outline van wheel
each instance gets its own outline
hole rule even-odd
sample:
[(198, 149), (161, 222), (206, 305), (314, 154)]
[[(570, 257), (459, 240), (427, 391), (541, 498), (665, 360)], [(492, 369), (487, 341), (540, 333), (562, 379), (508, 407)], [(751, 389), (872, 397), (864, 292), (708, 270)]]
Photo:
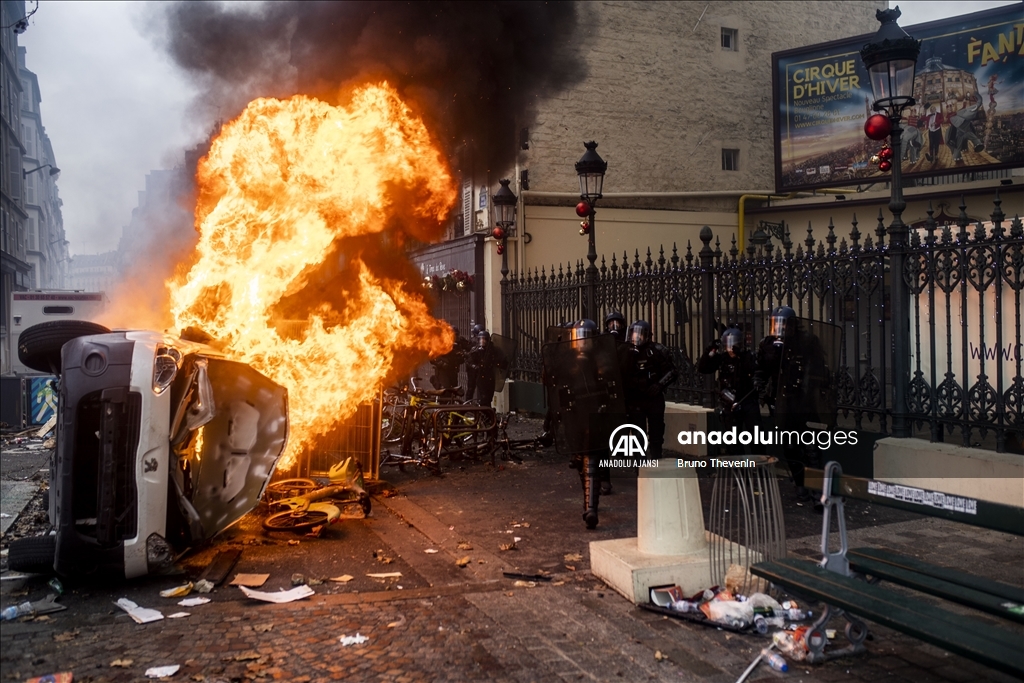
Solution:
[(54, 567), (56, 548), (56, 535), (45, 535), (18, 539), (11, 541), (9, 548), (8, 562), (10, 570), (29, 573), (50, 574), (54, 573)]
[(19, 360), (26, 366), (37, 371), (56, 375), (60, 373), (61, 363), (61, 348), (69, 341), (84, 336), (110, 333), (109, 329), (96, 323), (78, 320), (60, 320), (33, 325), (22, 332), (19, 338), (18, 349)]

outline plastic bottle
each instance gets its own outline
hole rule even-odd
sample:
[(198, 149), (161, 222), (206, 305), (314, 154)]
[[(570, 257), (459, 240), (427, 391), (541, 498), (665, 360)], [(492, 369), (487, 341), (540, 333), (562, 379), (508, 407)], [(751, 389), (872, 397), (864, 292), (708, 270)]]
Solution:
[(699, 612), (699, 605), (694, 602), (686, 600), (680, 600), (672, 603), (672, 607), (675, 611), (686, 612)]
[(809, 612), (806, 613), (798, 608), (793, 607), (786, 610), (785, 616), (792, 621), (801, 621), (809, 617), (812, 614)]
[(755, 614), (753, 621), (754, 627), (759, 634), (767, 634), (769, 626), (766, 618), (761, 614)]
[(788, 672), (788, 665), (785, 659), (779, 654), (765, 650), (763, 654), (763, 660), (773, 669), (780, 672)]
[(34, 610), (30, 602), (25, 602), (20, 605), (16, 606), (13, 605), (6, 608), (0, 613), (0, 618), (4, 621), (10, 621), (26, 615), (32, 614)]

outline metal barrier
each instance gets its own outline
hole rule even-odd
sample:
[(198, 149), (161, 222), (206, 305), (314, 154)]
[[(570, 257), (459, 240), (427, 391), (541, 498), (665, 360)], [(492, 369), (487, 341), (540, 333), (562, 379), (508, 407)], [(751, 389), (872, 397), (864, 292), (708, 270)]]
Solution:
[(326, 477), (331, 467), (351, 456), (360, 463), (365, 480), (378, 480), (380, 475), (381, 398), (379, 394), (373, 401), (360, 405), (355, 415), (335, 425), (328, 433), (317, 438), (314, 446), (306, 449), (298, 458), (297, 472), (291, 476), (306, 477)]
[[(1024, 287), (1024, 228), (1018, 215), (1008, 224), (997, 192), (988, 221), (971, 218), (961, 197), (959, 217), (939, 223), (930, 207), (927, 220), (911, 228), (908, 243), (891, 244), (880, 210), (873, 234), (862, 235), (855, 215), (847, 237), (838, 238), (831, 220), (824, 240), (815, 241), (810, 225), (803, 243), (795, 244), (785, 222), (778, 224), (775, 239), (760, 229), (742, 254), (734, 241), (726, 253), (708, 226), (700, 232), (702, 247), (696, 255), (688, 242), (681, 257), (675, 244), (667, 257), (663, 247), (641, 261), (640, 254), (602, 257), (597, 288), (597, 308), (601, 316), (614, 309), (630, 320), (649, 320), (656, 339), (671, 350), (681, 377), (667, 392), (670, 400), (713, 407), (715, 398), (711, 377), (698, 374), (695, 364), (705, 346), (718, 336), (725, 323), (734, 323), (744, 330), (750, 349), (764, 336), (767, 314), (778, 305), (791, 305), (799, 316), (840, 325), (844, 332), (836, 377), (839, 413), (855, 428), (909, 437), (915, 428), (935, 442), (953, 436), (965, 446), (979, 445), (999, 451), (1020, 450), (1024, 431), (1024, 400), (1022, 291)], [(539, 382), (545, 329), (579, 317), (586, 284), (583, 262), (572, 264), (510, 275), (502, 284), (502, 306), (519, 349), (510, 375), (515, 380)], [(895, 290), (903, 301), (893, 302), (892, 269), (901, 274), (905, 286)], [(894, 322), (893, 311), (907, 311), (906, 319)]]

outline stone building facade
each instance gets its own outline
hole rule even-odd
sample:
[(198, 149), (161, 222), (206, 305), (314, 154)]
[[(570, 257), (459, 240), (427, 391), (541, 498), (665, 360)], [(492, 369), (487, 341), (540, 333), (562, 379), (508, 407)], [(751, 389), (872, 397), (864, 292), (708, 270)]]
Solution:
[(22, 87), (21, 108), (21, 131), (24, 148), (23, 167), (24, 206), (28, 215), (25, 232), (25, 248), (28, 262), (34, 267), (29, 279), (29, 287), (35, 289), (63, 289), (66, 285), (69, 257), (62, 216), (62, 204), (56, 182), (59, 171), (51, 142), (43, 124), (41, 110), (41, 92), (36, 74), (26, 67), (26, 48), (18, 47), (19, 72)]

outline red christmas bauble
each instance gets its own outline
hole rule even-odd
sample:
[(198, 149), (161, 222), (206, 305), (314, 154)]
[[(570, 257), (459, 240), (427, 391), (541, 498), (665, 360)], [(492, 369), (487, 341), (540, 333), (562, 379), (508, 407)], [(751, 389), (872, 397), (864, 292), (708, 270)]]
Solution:
[(892, 130), (892, 124), (888, 117), (881, 114), (874, 114), (867, 119), (864, 125), (865, 134), (872, 140), (883, 140), (891, 134)]
[(893, 150), (889, 147), (885, 147), (879, 151), (878, 155), (881, 160), (885, 160), (887, 161), (892, 159), (893, 155)]
[(883, 172), (888, 172), (892, 167), (892, 162), (884, 160), (879, 163), (879, 170)]
[(500, 226), (494, 228), (492, 232), (492, 236), (497, 240), (502, 240), (505, 236), (505, 232)]
[(504, 245), (499, 243), (496, 248), (496, 253), (501, 256), (504, 252)]
[(589, 234), (590, 230), (590, 229), (588, 224), (583, 224), (579, 231), (580, 236), (581, 235), (585, 235)]
[(589, 215), (591, 211), (591, 207), (588, 202), (584, 201), (580, 201), (576, 206), (576, 211), (577, 215), (581, 217), (585, 217)]

